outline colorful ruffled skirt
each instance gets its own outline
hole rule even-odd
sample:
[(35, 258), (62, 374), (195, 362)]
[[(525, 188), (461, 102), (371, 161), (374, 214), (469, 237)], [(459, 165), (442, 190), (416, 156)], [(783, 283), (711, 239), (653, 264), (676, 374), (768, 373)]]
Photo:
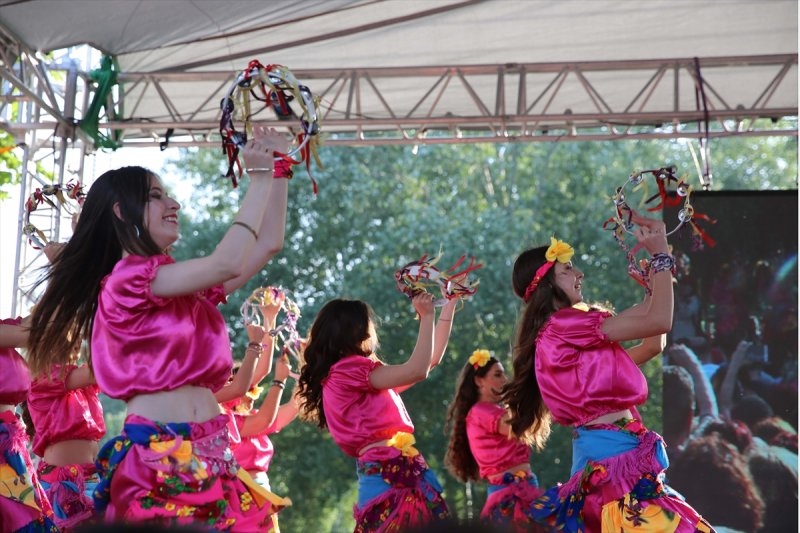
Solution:
[(279, 497), (265, 490), (254, 482), (249, 474), (236, 463), (230, 448), (226, 415), (221, 415), (201, 423), (160, 423), (135, 415), (128, 415), (122, 434), (104, 445), (98, 456), (97, 465), (101, 480), (94, 494), (95, 507), (108, 521), (118, 520), (180, 525), (197, 525), (219, 530), (235, 532), (262, 532), (271, 530), (270, 516), (291, 503), (288, 499)]
[(613, 424), (601, 424), (576, 428), (573, 443), (573, 473), (568, 482), (548, 490), (534, 505), (534, 515), (538, 522), (560, 532), (575, 533), (623, 532), (628, 533), (707, 533), (715, 531), (694, 509), (663, 483), (664, 471), (668, 465), (663, 439), (657, 433), (647, 430), (639, 420), (622, 419)]
[(488, 484), (487, 499), (481, 513), (481, 520), (509, 532), (522, 533), (539, 530), (532, 513), (535, 501), (544, 493), (539, 487), (537, 478), (532, 472), (521, 471), (516, 473), (506, 472), (498, 482)]
[(95, 464), (58, 466), (50, 465), (41, 459), (37, 469), (38, 478), (51, 504), (56, 524), (63, 533), (79, 524), (92, 518), (94, 514), (93, 494), (99, 481), (99, 477)]
[(358, 502), (354, 508), (355, 526), (355, 533), (390, 532), (399, 532), (435, 521), (448, 520), (450, 517), (448, 507), (441, 495), (442, 489), (435, 475), (429, 468), (423, 457), (419, 454), (409, 457), (394, 449), (396, 456), (383, 459), (358, 460), (357, 466), (358, 482)]
[(7, 410), (0, 413), (0, 533), (22, 532), (29, 533), (40, 532), (57, 533), (58, 529), (53, 520), (53, 513), (48, 500), (39, 483), (26, 446), (27, 438), (23, 424), (12, 411)]

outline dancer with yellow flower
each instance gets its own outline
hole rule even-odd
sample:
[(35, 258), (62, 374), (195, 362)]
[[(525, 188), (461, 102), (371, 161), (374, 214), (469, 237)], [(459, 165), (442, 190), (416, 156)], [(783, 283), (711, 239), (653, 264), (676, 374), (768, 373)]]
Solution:
[[(519, 438), (541, 448), (550, 432), (551, 416), (558, 424), (574, 427), (573, 460), (570, 480), (549, 490), (535, 503), (534, 514), (541, 523), (562, 532), (710, 532), (711, 528), (690, 505), (675, 495), (663, 482), (663, 474), (668, 465), (662, 436), (644, 427), (636, 408), (648, 399), (647, 381), (638, 366), (659, 353), (652, 340), (658, 339), (671, 328), (673, 312), (672, 274), (675, 260), (669, 253), (664, 223), (632, 213), (635, 237), (650, 254), (647, 283), (649, 295), (644, 302), (616, 314), (584, 305), (582, 294), (583, 273), (572, 264), (573, 249), (567, 244), (552, 237), (550, 246), (526, 250), (515, 261), (512, 278), (513, 290), (524, 302), (513, 349), (514, 377), (502, 396), (509, 406), (511, 431)], [(626, 351), (619, 342), (639, 339), (651, 340)]]
[(530, 463), (530, 447), (513, 437), (508, 422), (508, 411), (501, 402), (501, 393), (508, 381), (502, 363), (487, 350), (475, 350), (464, 366), (458, 379), (454, 398), (448, 410), (447, 420), (450, 427), (450, 436), (445, 462), (449, 471), (462, 482), (477, 481), (484, 478), (488, 483), (488, 496), (481, 514), (481, 519), (504, 530), (522, 533), (537, 530), (531, 512), (535, 500), (542, 495), (536, 476), (532, 473)]
[(378, 341), (373, 310), (363, 301), (338, 299), (326, 302), (313, 322), (304, 352), (304, 363), (298, 383), (301, 415), (327, 430), (344, 453), (357, 459), (358, 484), (358, 501), (354, 508), (356, 532), (400, 531), (436, 520), (448, 519), (449, 514), (438, 480), (414, 446), (414, 426), (399, 394), (427, 377), (429, 371), (441, 361), (449, 339), (457, 298), (445, 303), (434, 327), (435, 309), (432, 294), (421, 292), (412, 297), (412, 302), (419, 318), (419, 333), (413, 352), (405, 363), (392, 365), (385, 364), (377, 358)]

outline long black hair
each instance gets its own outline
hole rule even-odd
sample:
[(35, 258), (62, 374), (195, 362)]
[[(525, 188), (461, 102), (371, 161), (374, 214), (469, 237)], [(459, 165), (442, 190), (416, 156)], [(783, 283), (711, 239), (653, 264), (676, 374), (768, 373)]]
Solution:
[(102, 280), (122, 257), (123, 250), (135, 255), (150, 256), (162, 253), (145, 228), (144, 219), (152, 179), (156, 175), (143, 167), (131, 166), (105, 172), (92, 185), (83, 204), (73, 235), (53, 261), (40, 283), (46, 283), (46, 289), (33, 311), (28, 346), (28, 364), (34, 376), (47, 371), (52, 364), (64, 364), (83, 340), (90, 337)]
[(447, 413), (447, 424), (450, 428), (450, 436), (445, 459), (445, 463), (448, 470), (453, 476), (463, 482), (480, 480), (479, 467), (469, 445), (466, 424), (466, 417), (470, 410), (480, 399), (480, 394), (474, 378), (479, 377), (485, 377), (489, 372), (499, 361), (491, 356), (485, 365), (477, 367), (470, 363), (466, 363), (462, 369), (457, 382), (455, 394)]
[(525, 298), (526, 289), (533, 279), (537, 270), (546, 262), (545, 253), (549, 247), (543, 246), (527, 250), (518, 256), (513, 267), (512, 286), (514, 293), (523, 300), (522, 312), (516, 326), (515, 340), (512, 348), (513, 370), (513, 379), (504, 387), (502, 398), (509, 410), (512, 433), (523, 442), (542, 449), (550, 433), (551, 427), (551, 415), (544, 403), (536, 378), (535, 363), (536, 339), (540, 330), (552, 313), (559, 309), (570, 305), (569, 297), (554, 282), (554, 268), (550, 268), (526, 303)]
[(335, 299), (325, 304), (314, 319), (303, 354), (303, 363), (298, 381), (298, 395), (301, 399), (302, 408), (301, 413), (304, 419), (316, 422), (319, 428), (326, 428), (327, 424), (322, 401), (322, 382), (334, 364), (344, 357), (352, 355), (372, 356), (377, 347), (377, 340), (373, 338), (375, 320), (373, 311), (369, 305), (359, 300)]

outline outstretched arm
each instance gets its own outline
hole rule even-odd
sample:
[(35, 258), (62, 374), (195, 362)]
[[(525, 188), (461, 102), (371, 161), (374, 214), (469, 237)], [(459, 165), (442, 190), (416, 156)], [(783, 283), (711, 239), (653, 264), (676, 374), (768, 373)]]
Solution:
[(440, 364), (447, 347), (451, 333), (453, 320), (456, 306), (460, 299), (456, 299), (448, 300), (442, 308), (434, 330), (434, 341), (433, 356), (431, 366), (432, 368)]
[[(250, 172), (250, 182), (237, 214), (235, 223), (231, 225), (214, 251), (208, 256), (160, 266), (151, 284), (151, 291), (155, 296), (168, 297), (192, 293), (224, 283), (226, 291), (234, 290), (252, 276), (252, 265), (261, 260), (263, 265), (265, 241), (274, 242), (274, 236), (257, 234), (264, 221), (266, 203), (275, 181), (286, 181), (273, 179), (271, 172), (264, 171)], [(256, 127), (253, 139), (249, 140), (243, 151), (248, 167), (263, 168), (272, 168), (273, 160), (272, 152), (286, 147), (287, 142), (284, 136), (275, 131)]]
[(266, 397), (257, 412), (247, 417), (240, 431), (241, 437), (247, 437), (263, 432), (275, 422), (281, 398), (286, 382), (291, 370), (290, 362), (287, 355), (283, 355), (276, 363), (274, 379), (269, 389)]
[[(645, 312), (640, 314), (623, 312), (615, 316), (611, 316), (604, 320), (601, 327), (608, 338), (613, 341), (621, 341), (641, 339), (658, 336), (668, 332), (672, 327), (673, 305), (673, 280), (671, 270), (667, 268), (661, 268), (651, 274), (651, 281), (652, 297), (650, 303)], [(669, 251), (664, 223), (658, 220), (646, 218), (634, 213), (631, 220), (637, 225), (634, 233), (647, 251), (654, 255), (659, 254), (668, 255)]]
[(413, 297), (412, 302), (419, 317), (419, 330), (416, 345), (410, 357), (405, 363), (398, 365), (382, 365), (375, 368), (369, 375), (370, 384), (377, 389), (392, 389), (412, 385), (426, 378), (431, 367), (433, 356), (433, 324), (435, 312), (432, 295), (428, 293), (421, 293)]
[(693, 379), (698, 415), (701, 418), (709, 416), (714, 417), (718, 417), (719, 411), (713, 388), (707, 376), (703, 371), (702, 366), (696, 354), (688, 346), (681, 344), (672, 344), (668, 350), (670, 360), (675, 364), (683, 367), (689, 372)]
[(739, 371), (743, 363), (748, 350), (753, 343), (742, 339), (731, 356), (720, 390), (719, 397), (719, 412), (724, 416), (729, 417), (734, 403), (734, 391), (736, 382), (738, 378)]
[(256, 366), (262, 357), (262, 353), (261, 344), (264, 333), (263, 328), (255, 324), (248, 324), (246, 328), (248, 334), (249, 344), (245, 351), (245, 355), (237, 373), (234, 375), (233, 379), (214, 394), (216, 400), (220, 403), (233, 400), (242, 396), (250, 389)]
[(262, 344), (262, 356), (257, 365), (251, 381), (251, 388), (259, 384), (272, 370), (273, 360), (273, 356), (275, 349), (275, 338), (269, 332), (276, 328), (276, 319), (281, 306), (278, 305), (266, 305), (258, 307), (264, 321), (264, 325), (262, 329), (261, 346)]

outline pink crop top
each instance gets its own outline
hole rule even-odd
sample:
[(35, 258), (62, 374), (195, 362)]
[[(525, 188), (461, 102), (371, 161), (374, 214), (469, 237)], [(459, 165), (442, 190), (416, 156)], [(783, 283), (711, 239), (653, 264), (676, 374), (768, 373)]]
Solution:
[(499, 424), (506, 411), (502, 406), (489, 402), (477, 402), (470, 410), (466, 418), (466, 424), (467, 434), (471, 451), (479, 467), (479, 473), (482, 478), (487, 478), (502, 473), (515, 466), (530, 462), (530, 447), (498, 431)]
[(604, 311), (584, 311), (570, 307), (559, 310), (552, 315), (541, 329), (537, 338), (535, 364), (536, 377), (544, 401), (556, 421), (563, 425), (579, 426), (607, 413), (632, 408), (645, 402), (648, 395), (647, 383), (643, 374), (620, 344), (609, 340), (601, 329), (602, 322), (612, 314)]
[(167, 254), (148, 257), (129, 255), (118, 262), (111, 273), (103, 280), (93, 327), (91, 345), (93, 370), (101, 391), (112, 397), (127, 401), (136, 395), (173, 390), (186, 385), (206, 387), (215, 392), (225, 384), (230, 376), (232, 359), (229, 337), (224, 319), (216, 305), (226, 301), (223, 287), (219, 285), (194, 294), (165, 298), (152, 295), (150, 286), (160, 266), (175, 262)]
[[(31, 377), (26, 363), (19, 353), (13, 348), (0, 348), (0, 369), (2, 369), (2, 379), (0, 379), (0, 404), (15, 405), (24, 401), (28, 395), (31, 383)], [(11, 325), (19, 325), (21, 322), (21, 317), (14, 319), (3, 319), (1, 323)]]
[(59, 364), (52, 368), (49, 378), (40, 377), (33, 381), (28, 400), (28, 407), (35, 430), (32, 448), (35, 454), (43, 458), (47, 446), (66, 440), (80, 439), (99, 441), (106, 433), (102, 407), (98, 398), (99, 388), (93, 385), (78, 389), (68, 390), (65, 381), (70, 372), (79, 367), (75, 365), (68, 365), (63, 370)]
[(323, 388), (323, 406), (329, 432), (336, 443), (348, 456), (357, 457), (359, 450), (369, 444), (392, 437), (398, 431), (413, 433), (414, 426), (398, 393), (390, 389), (386, 390), (373, 388), (369, 381), (369, 372), (383, 363), (358, 355), (350, 355), (336, 362), (322, 382)]
[[(275, 433), (275, 422), (270, 427), (260, 433), (246, 437), (241, 437), (241, 442), (233, 450), (234, 456), (241, 467), (249, 471), (260, 471), (267, 472), (274, 454), (274, 447), (268, 435)], [(248, 416), (255, 414), (258, 410), (253, 410), (250, 415), (245, 415), (235, 414), (234, 418), (239, 434)]]

